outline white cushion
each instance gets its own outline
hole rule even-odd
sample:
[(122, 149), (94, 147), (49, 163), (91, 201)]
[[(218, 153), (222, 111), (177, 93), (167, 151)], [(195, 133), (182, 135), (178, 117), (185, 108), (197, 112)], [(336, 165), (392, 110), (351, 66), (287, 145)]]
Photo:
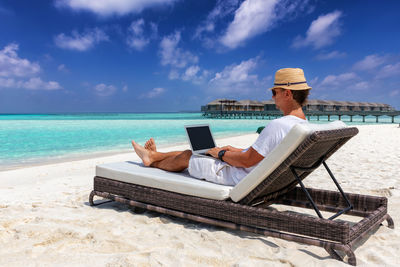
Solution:
[(341, 121), (336, 121), (326, 124), (319, 124), (303, 123), (295, 125), (277, 147), (260, 162), (256, 168), (255, 168), (232, 189), (230, 193), (230, 196), (233, 201), (238, 202), (247, 195), (269, 175), (298, 147), (300, 143), (306, 139), (312, 132), (317, 131), (329, 130), (345, 128), (346, 124)]
[(107, 178), (124, 182), (161, 189), (173, 192), (217, 200), (224, 200), (230, 198), (236, 202), (241, 200), (269, 175), (274, 170), (292, 153), (305, 138), (315, 131), (330, 130), (344, 128), (347, 126), (342, 122), (338, 121), (326, 124), (315, 124), (305, 123), (294, 126), (288, 134), (282, 141), (268, 156), (263, 159), (257, 167), (253, 170), (239, 183), (235, 187), (216, 184), (190, 177), (187, 172), (179, 173), (168, 172), (156, 168), (146, 167), (137, 162), (121, 162), (102, 164), (96, 166), (96, 176)]
[(98, 165), (96, 167), (96, 176), (107, 178), (124, 182), (170, 191), (187, 195), (195, 196), (209, 199), (222, 200), (229, 198), (229, 192), (234, 187), (211, 183), (203, 180), (200, 180), (190, 177), (187, 172), (179, 173), (168, 172), (156, 168), (146, 167), (140, 163), (134, 162), (117, 162)]

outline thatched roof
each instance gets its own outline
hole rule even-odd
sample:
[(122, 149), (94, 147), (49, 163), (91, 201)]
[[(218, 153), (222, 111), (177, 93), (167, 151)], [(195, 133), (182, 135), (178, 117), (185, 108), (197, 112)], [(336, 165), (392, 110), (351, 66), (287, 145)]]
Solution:
[(359, 106), (359, 103), (358, 102), (348, 101), (344, 101), (347, 107), (348, 106), (355, 106), (353, 107), (358, 106)]
[(214, 100), (210, 102), (206, 105), (212, 106), (213, 105), (221, 105), (221, 104), (218, 100)]
[(274, 104), (275, 104), (274, 100), (268, 100), (260, 102), (264, 105), (266, 105), (269, 104), (267, 105)]
[(360, 106), (371, 107), (376, 107), (377, 106), (376, 103), (366, 102), (359, 102)]
[(229, 99), (217, 99), (215, 100), (214, 100), (208, 103), (207, 105), (218, 105), (225, 104), (227, 102), (232, 103), (232, 104), (236, 102), (237, 102), (237, 100)]
[(310, 99), (308, 100), (307, 100), (306, 104), (309, 105), (335, 105), (334, 102), (335, 101), (321, 100), (314, 99)]
[(320, 100), (310, 99), (311, 100), (307, 100), (306, 104), (309, 105), (319, 105), (321, 101)]
[(241, 100), (237, 102), (238, 105), (249, 106), (264, 106), (264, 104), (263, 103), (259, 101), (249, 100)]
[(332, 100), (334, 101), (330, 101), (333, 105), (338, 106), (346, 106), (346, 103), (343, 101), (336, 101)]

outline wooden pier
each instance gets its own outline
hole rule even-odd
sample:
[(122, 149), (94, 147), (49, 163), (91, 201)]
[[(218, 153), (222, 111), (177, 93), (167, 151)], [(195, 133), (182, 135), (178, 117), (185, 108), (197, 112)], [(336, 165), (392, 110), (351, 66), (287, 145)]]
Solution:
[[(372, 116), (376, 117), (376, 122), (379, 123), (379, 117), (384, 116), (391, 117), (391, 122), (394, 123), (395, 116), (400, 116), (400, 111), (305, 111), (305, 114), (310, 121), (312, 117), (316, 117), (316, 120), (319, 121), (321, 117), (327, 117), (329, 122), (332, 119), (342, 120), (343, 117), (348, 117), (350, 122), (352, 122), (354, 116), (358, 116), (362, 117), (362, 122), (365, 122), (365, 118), (368, 116)], [(274, 119), (283, 116), (282, 112), (278, 111), (222, 111), (218, 110), (212, 111), (203, 111), (203, 116), (210, 118), (229, 119)]]

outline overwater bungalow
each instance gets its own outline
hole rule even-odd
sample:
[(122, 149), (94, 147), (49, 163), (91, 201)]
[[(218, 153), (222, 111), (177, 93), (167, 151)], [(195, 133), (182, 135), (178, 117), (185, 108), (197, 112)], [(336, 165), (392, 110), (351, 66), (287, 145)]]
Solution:
[[(392, 123), (394, 123), (394, 117), (399, 116), (400, 115), (400, 111), (396, 111), (394, 108), (387, 104), (364, 102), (340, 101), (333, 101), (312, 99), (307, 101), (307, 102), (303, 109), (308, 117), (314, 116), (319, 120), (320, 116), (327, 116), (329, 121), (332, 116), (338, 116), (339, 120), (340, 120), (342, 116), (348, 116), (352, 122), (354, 116), (361, 116), (364, 122), (366, 116), (375, 116), (377, 123), (379, 117), (384, 115), (392, 117)], [(200, 108), (204, 116), (222, 118), (226, 118), (269, 117), (277, 117), (282, 115), (280, 111), (277, 109), (273, 100), (258, 101), (250, 100), (217, 99)]]
[(236, 104), (240, 111), (264, 111), (264, 105), (263, 103), (259, 101), (249, 100), (241, 100), (236, 103)]
[[(217, 99), (215, 100), (202, 107), (202, 111), (227, 111), (232, 111), (237, 110), (236, 107), (237, 100), (227, 99)], [(203, 109), (203, 108), (204, 106), (204, 110)]]
[[(307, 112), (323, 112), (327, 113), (344, 112), (397, 112), (394, 108), (387, 104), (366, 102), (339, 101), (310, 99), (307, 102), (303, 109)], [(278, 111), (273, 100), (258, 101), (252, 100), (245, 100), (223, 99), (217, 99), (202, 107), (202, 112), (213, 111), (222, 111), (226, 112), (233, 111), (238, 112), (242, 111), (246, 112), (251, 111), (260, 111), (258, 112), (267, 111)]]

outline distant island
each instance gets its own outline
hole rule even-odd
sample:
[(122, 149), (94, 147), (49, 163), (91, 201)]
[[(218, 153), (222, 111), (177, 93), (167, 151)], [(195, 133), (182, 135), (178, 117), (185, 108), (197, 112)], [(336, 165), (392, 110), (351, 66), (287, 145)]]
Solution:
[[(307, 101), (306, 105), (303, 108), (307, 116), (320, 116), (328, 116), (328, 121), (332, 115), (339, 116), (339, 121), (342, 116), (350, 116), (350, 122), (353, 116), (362, 116), (365, 122), (365, 116), (376, 116), (378, 122), (378, 117), (384, 115), (392, 117), (392, 122), (394, 122), (394, 117), (400, 115), (400, 111), (396, 111), (391, 105), (381, 103), (365, 102), (339, 101), (333, 101), (312, 99)], [(262, 101), (250, 100), (219, 99), (217, 99), (204, 106), (201, 106), (201, 111), (204, 116), (217, 118), (222, 117), (227, 118), (231, 117), (235, 118), (259, 116), (263, 117), (268, 116), (282, 116), (281, 112), (277, 109), (273, 100)]]

